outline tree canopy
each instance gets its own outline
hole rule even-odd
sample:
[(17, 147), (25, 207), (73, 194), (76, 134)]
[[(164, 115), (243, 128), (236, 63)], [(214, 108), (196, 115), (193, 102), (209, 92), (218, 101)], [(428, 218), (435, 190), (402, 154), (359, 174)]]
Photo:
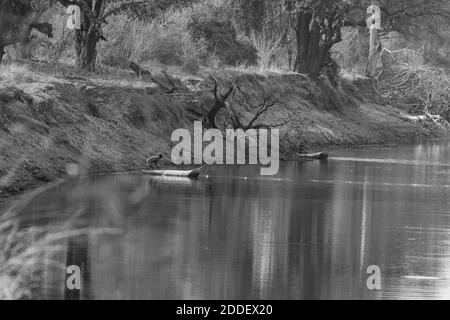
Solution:
[[(249, 38), (253, 39), (254, 45), (266, 50), (268, 55), (274, 51), (271, 45), (260, 45), (261, 41), (278, 45), (288, 52), (289, 58), (295, 56), (294, 70), (314, 77), (319, 75), (324, 69), (334, 65), (330, 55), (331, 48), (342, 40), (342, 30), (344, 26), (357, 27), (366, 27), (366, 8), (373, 3), (379, 5), (382, 13), (383, 32), (396, 31), (411, 39), (423, 39), (430, 35), (435, 38), (446, 36), (438, 31), (444, 23), (450, 22), (450, 5), (448, 0), (380, 0), (376, 1), (364, 0), (222, 0), (222, 9), (230, 10), (233, 21), (228, 22), (220, 21), (208, 21), (207, 25), (216, 26), (223, 39), (236, 38), (237, 31), (242, 32)], [(189, 7), (199, 3), (204, 6), (212, 4), (198, 0), (3, 0), (0, 9), (0, 49), (10, 44), (26, 42), (33, 28), (52, 36), (52, 27), (48, 24), (43, 24), (38, 21), (46, 9), (58, 2), (66, 7), (77, 4), (81, 9), (81, 29), (75, 31), (75, 47), (78, 66), (83, 69), (94, 70), (97, 56), (97, 45), (100, 40), (108, 40), (103, 31), (104, 27), (114, 15), (126, 15), (129, 21), (138, 20), (148, 24), (165, 12), (172, 9)], [(196, 40), (206, 37), (209, 31), (199, 24), (194, 28)], [(241, 61), (227, 56), (227, 62)], [(210, 39), (218, 39), (209, 34)], [(215, 49), (210, 46), (209, 51)]]

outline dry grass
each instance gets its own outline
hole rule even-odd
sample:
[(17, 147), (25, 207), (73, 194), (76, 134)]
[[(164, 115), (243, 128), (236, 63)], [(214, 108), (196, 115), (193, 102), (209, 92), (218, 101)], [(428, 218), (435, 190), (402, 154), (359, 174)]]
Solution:
[(41, 72), (38, 70), (34, 70), (30, 68), (30, 64), (14, 63), (8, 63), (0, 65), (0, 81), (3, 81), (11, 83), (20, 83), (43, 82), (47, 82), (51, 81), (55, 79), (53, 74), (49, 72)]
[(117, 80), (135, 82), (139, 80), (131, 71), (114, 68), (99, 66), (95, 72), (89, 72), (77, 70), (74, 66), (63, 63), (50, 63), (43, 61), (29, 61), (25, 62), (13, 62), (0, 65), (0, 81), (6, 83), (15, 83), (19, 84), (36, 82), (37, 83), (57, 83), (66, 80), (98, 80), (102, 81)]
[(251, 36), (251, 40), (258, 53), (258, 63), (260, 72), (264, 72), (269, 69), (274, 64), (273, 62), (278, 59), (276, 56), (280, 54), (282, 48), (281, 47), (282, 37), (270, 35), (264, 27), (263, 30), (259, 33), (252, 32)]
[(29, 298), (32, 293), (33, 284), (37, 281), (37, 274), (35, 271), (35, 266), (42, 262), (44, 257), (44, 253), (53, 252), (61, 248), (45, 240), (48, 236), (48, 230), (37, 228), (31, 228), (21, 229), (19, 224), (18, 213), (38, 195), (61, 183), (57, 182), (32, 192), (20, 200), (17, 201), (2, 214), (0, 216), (0, 300), (13, 300)]
[(31, 296), (34, 285), (38, 279), (36, 270), (36, 266), (43, 262), (44, 258), (47, 254), (62, 249), (57, 245), (53, 244), (45, 239), (47, 238), (46, 230), (35, 228), (31, 228), (23, 230), (19, 230), (19, 223), (18, 219), (8, 219), (0, 223), (0, 300), (15, 300), (28, 298)]
[(65, 269), (65, 266), (52, 259), (53, 255), (64, 249), (61, 240), (88, 234), (92, 234), (119, 233), (118, 229), (70, 229), (73, 224), (83, 212), (83, 207), (74, 208), (74, 212), (72, 216), (64, 225), (57, 227), (35, 227), (21, 228), (19, 216), (22, 210), (34, 200), (38, 196), (50, 190), (59, 186), (66, 181), (61, 180), (37, 189), (31, 192), (15, 202), (4, 213), (0, 213), (0, 300), (15, 300), (32, 298), (33, 289), (39, 285), (40, 273), (47, 265), (53, 265)]
[(32, 73), (26, 66), (12, 63), (10, 64), (4, 64), (0, 66), (0, 80), (4, 81), (13, 82), (31, 82), (36, 80), (36, 74)]
[(228, 71), (232, 71), (245, 74), (256, 74), (260, 75), (271, 74), (281, 74), (279, 75), (288, 74), (298, 74), (298, 73), (279, 67), (271, 65), (271, 66), (265, 68), (261, 68), (261, 66), (249, 66), (244, 64), (234, 67), (225, 67), (224, 70)]

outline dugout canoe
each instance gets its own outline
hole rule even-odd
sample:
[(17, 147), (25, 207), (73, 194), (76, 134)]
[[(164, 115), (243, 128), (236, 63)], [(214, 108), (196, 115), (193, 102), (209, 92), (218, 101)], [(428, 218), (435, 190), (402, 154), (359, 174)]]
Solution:
[(320, 153), (308, 154), (297, 154), (300, 159), (307, 160), (321, 160), (319, 161), (327, 160), (329, 156), (329, 154), (328, 153), (318, 152)]
[(201, 171), (205, 166), (191, 170), (142, 170), (142, 173), (146, 175), (157, 176), (177, 177), (194, 178), (198, 178), (201, 173)]

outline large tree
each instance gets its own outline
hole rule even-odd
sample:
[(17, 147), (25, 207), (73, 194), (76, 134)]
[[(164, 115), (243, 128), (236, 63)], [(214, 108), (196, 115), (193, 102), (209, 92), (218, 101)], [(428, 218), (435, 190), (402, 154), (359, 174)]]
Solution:
[(55, 0), (1, 0), (0, 5), (0, 60), (1, 62), (4, 52), (4, 48), (9, 45), (15, 44), (19, 44), (19, 58), (27, 58), (26, 53), (26, 49), (32, 29), (35, 29), (45, 34), (50, 37), (52, 37), (52, 27), (47, 23), (40, 23), (39, 20), (42, 15), (48, 8), (54, 4)]
[(75, 31), (75, 47), (77, 59), (77, 65), (81, 70), (94, 71), (95, 69), (97, 53), (97, 45), (100, 40), (108, 41), (103, 35), (102, 28), (107, 22), (108, 19), (117, 14), (124, 13), (128, 15), (131, 19), (151, 20), (164, 11), (171, 7), (188, 3), (194, 1), (184, 0), (57, 0), (64, 6), (76, 5), (80, 7), (81, 11), (81, 29)]
[(341, 30), (344, 25), (353, 26), (366, 26), (366, 8), (372, 3), (378, 4), (382, 11), (383, 27), (388, 30), (397, 30), (405, 34), (413, 32), (429, 19), (443, 18), (450, 22), (450, 11), (448, 7), (448, 0), (382, 0), (378, 1), (360, 0), (285, 0), (295, 22), (293, 26), (296, 32), (297, 44), (297, 56), (294, 71), (304, 73), (314, 77), (319, 75), (324, 67), (330, 62), (330, 50), (333, 45), (341, 41)]
[(314, 77), (319, 75), (323, 67), (328, 61), (330, 57), (330, 50), (334, 44), (341, 41), (341, 28), (349, 5), (345, 1), (321, 0), (312, 0), (292, 1), (288, 0), (288, 7), (294, 16), (293, 23), (296, 32), (297, 46), (297, 53), (294, 71), (307, 74)]
[(237, 12), (235, 19), (240, 31), (244, 31), (250, 38), (257, 49), (260, 60), (260, 64), (263, 68), (266, 67), (276, 59), (277, 55), (279, 59), (283, 53), (287, 59), (289, 68), (291, 68), (294, 49), (293, 34), (289, 21), (290, 15), (287, 9), (285, 1), (275, 0), (234, 0), (234, 11)]

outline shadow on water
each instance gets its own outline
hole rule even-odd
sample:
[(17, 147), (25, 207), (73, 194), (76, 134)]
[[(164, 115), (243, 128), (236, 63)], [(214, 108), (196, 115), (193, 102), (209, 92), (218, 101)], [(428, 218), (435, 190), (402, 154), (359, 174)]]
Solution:
[[(66, 221), (70, 206), (83, 204), (80, 226), (120, 228), (123, 232), (113, 235), (89, 234), (65, 241), (65, 250), (55, 257), (64, 265), (79, 265), (82, 276), (82, 290), (69, 290), (66, 285), (68, 274), (61, 270), (47, 266), (37, 297), (71, 299), (361, 299), (450, 298), (450, 199), (448, 195), (450, 180), (450, 142), (431, 142), (415, 146), (389, 147), (372, 147), (338, 151), (329, 162), (284, 163), (278, 176), (266, 178), (259, 176), (259, 168), (250, 166), (218, 167), (208, 169), (206, 176), (196, 180), (156, 178), (137, 176), (104, 176), (69, 184), (45, 194), (26, 210), (29, 224), (48, 224)], [(366, 286), (367, 268), (373, 264), (381, 267), (382, 290), (372, 291)]]

